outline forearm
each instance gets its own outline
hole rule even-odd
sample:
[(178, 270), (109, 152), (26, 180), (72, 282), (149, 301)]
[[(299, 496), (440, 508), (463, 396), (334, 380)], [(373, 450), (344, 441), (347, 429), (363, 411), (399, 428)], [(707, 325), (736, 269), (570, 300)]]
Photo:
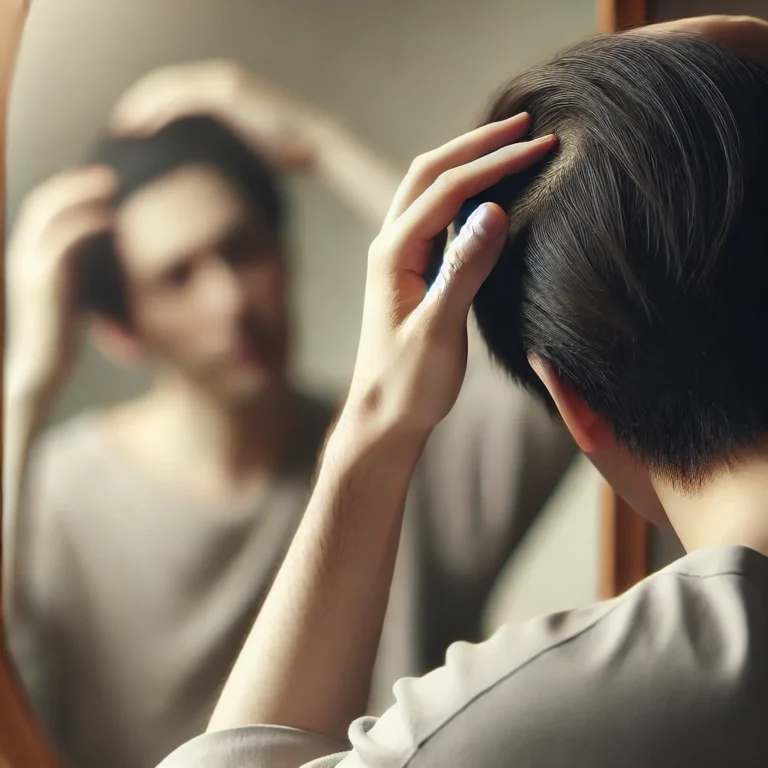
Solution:
[(23, 517), (20, 510), (29, 468), (32, 446), (45, 421), (52, 398), (29, 387), (17, 385), (9, 375), (4, 392), (3, 476), (3, 524), (2, 539), (3, 543), (2, 574), (3, 606), (4, 619), (6, 624), (14, 618), (16, 609), (15, 602), (16, 590), (15, 586), (16, 564), (15, 560), (19, 549), (19, 539), (22, 535)]
[(242, 137), (260, 151), (274, 142), (283, 134), (286, 141), (297, 140), (309, 153), (309, 169), (354, 212), (377, 227), (381, 226), (403, 175), (402, 171), (385, 159), (342, 122), (320, 110), (295, 102), (290, 109), (283, 107), (292, 117), (283, 124), (274, 122), (274, 117), (265, 106), (264, 95), (265, 85), (259, 80), (240, 72), (235, 76), (235, 85), (219, 105), (220, 115), (235, 128)]
[(424, 440), (379, 432), (360, 420), (346, 420), (344, 416), (328, 442), (315, 489), (303, 520), (275, 582), (226, 685), (208, 729), (217, 730), (255, 723), (264, 723), (297, 727), (343, 740), (350, 721), (363, 714), (385, 614), (400, 535), (405, 495)]
[(316, 172), (322, 182), (356, 213), (378, 227), (382, 224), (403, 175), (394, 164), (388, 162), (344, 125), (331, 120), (323, 120), (314, 130), (317, 150), (316, 161)]

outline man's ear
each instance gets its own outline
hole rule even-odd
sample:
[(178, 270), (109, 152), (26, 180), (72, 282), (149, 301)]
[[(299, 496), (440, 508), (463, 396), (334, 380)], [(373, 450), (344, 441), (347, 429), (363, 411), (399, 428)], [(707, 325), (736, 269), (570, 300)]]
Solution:
[(547, 364), (538, 357), (530, 356), (529, 363), (546, 387), (556, 406), (565, 424), (582, 452), (586, 454), (595, 454), (614, 447), (616, 442), (612, 429), (591, 409), (587, 403), (562, 382), (556, 372)]
[(121, 367), (131, 367), (146, 361), (146, 351), (138, 337), (133, 333), (129, 327), (114, 320), (101, 316), (97, 316), (92, 319), (91, 329), (95, 342), (102, 353), (112, 362)]

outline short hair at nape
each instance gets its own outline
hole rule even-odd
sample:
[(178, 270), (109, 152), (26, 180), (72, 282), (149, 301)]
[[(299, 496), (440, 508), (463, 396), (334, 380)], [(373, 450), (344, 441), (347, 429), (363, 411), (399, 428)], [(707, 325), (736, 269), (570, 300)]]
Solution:
[(508, 178), (484, 196), (509, 210), (511, 238), (500, 260), (475, 300), (475, 316), (491, 353), (509, 373), (548, 400), (546, 391), (528, 363), (528, 355), (538, 356), (610, 426), (632, 455), (653, 471), (692, 489), (768, 435), (768, 96), (768, 76), (765, 70), (698, 36), (636, 32), (594, 37), (527, 71), (504, 88), (490, 110), (486, 123), (529, 111), (535, 136), (555, 132), (560, 148), (528, 173)]
[[(213, 168), (234, 185), (250, 208), (262, 216), (267, 227), (278, 237), (283, 236), (286, 225), (287, 205), (275, 171), (234, 133), (214, 118), (206, 116), (190, 116), (173, 121), (155, 133), (147, 136), (111, 136), (99, 143), (89, 159), (90, 163), (108, 166), (116, 172), (119, 187), (112, 204), (117, 208), (142, 188), (182, 167), (193, 165), (205, 165)], [(105, 315), (126, 325), (129, 320), (129, 309), (123, 273), (112, 236), (104, 235), (95, 239), (86, 251), (79, 283), (79, 304), (84, 309)]]

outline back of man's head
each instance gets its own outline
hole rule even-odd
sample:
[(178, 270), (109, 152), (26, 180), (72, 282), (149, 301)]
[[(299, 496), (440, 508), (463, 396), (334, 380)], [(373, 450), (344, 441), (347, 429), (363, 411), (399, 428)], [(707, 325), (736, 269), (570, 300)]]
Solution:
[(612, 428), (619, 440), (647, 467), (683, 484), (695, 484), (768, 434), (768, 95), (767, 73), (727, 50), (694, 36), (631, 33), (594, 38), (525, 73), (506, 87), (490, 111), (488, 122), (528, 110), (537, 135), (555, 132), (560, 148), (544, 164), (521, 177), (511, 177), (486, 195), (509, 210), (512, 236), (501, 260), (475, 300), (476, 317), (491, 351), (510, 373), (546, 396), (546, 391), (527, 361), (531, 354), (541, 359)]
[[(176, 120), (152, 135), (110, 137), (101, 142), (92, 153), (91, 162), (111, 168), (117, 176), (118, 186), (112, 205), (117, 208), (142, 189), (186, 166), (206, 166), (214, 169), (242, 195), (244, 202), (278, 239), (285, 233), (286, 204), (275, 172), (257, 154), (226, 127), (214, 119), (206, 116), (194, 116)], [(105, 235), (93, 243), (86, 256), (80, 283), (80, 303), (83, 308), (100, 313), (125, 324), (129, 320), (126, 287), (113, 238)]]

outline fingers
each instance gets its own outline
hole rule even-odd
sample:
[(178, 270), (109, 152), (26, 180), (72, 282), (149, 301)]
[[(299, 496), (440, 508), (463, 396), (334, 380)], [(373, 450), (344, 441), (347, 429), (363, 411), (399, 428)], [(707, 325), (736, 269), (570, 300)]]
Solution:
[[(168, 101), (174, 101), (174, 89), (169, 89), (168, 84), (181, 79), (183, 87), (184, 66), (172, 65), (157, 69), (141, 78), (136, 82), (121, 96), (112, 110), (109, 120), (111, 130), (117, 134), (142, 133), (147, 132), (149, 125), (162, 118), (162, 114), (169, 111)], [(198, 65), (187, 65), (193, 67)]]
[(90, 206), (77, 209), (60, 216), (53, 222), (46, 235), (44, 250), (55, 258), (60, 254), (67, 254), (79, 250), (81, 246), (94, 237), (111, 229), (114, 221), (114, 213), (102, 206)]
[(193, 100), (183, 98), (183, 94), (164, 94), (165, 98), (160, 98), (155, 94), (146, 94), (138, 93), (120, 105), (110, 118), (110, 128), (113, 134), (120, 136), (147, 136), (152, 135), (176, 119), (206, 112), (204, 107)]
[(88, 240), (112, 227), (115, 215), (109, 208), (108, 202), (117, 185), (115, 175), (110, 169), (102, 167), (86, 167), (60, 173), (41, 185), (26, 198), (13, 234), (8, 260), (8, 267), (15, 280), (27, 279), (21, 276), (46, 275), (61, 261), (65, 261)]
[(521, 172), (540, 160), (554, 148), (556, 141), (553, 134), (527, 142), (521, 142), (498, 150), (464, 165), (444, 172), (412, 205), (400, 218), (396, 226), (406, 238), (431, 239), (451, 223), (466, 200), (475, 196), (502, 180), (506, 176)]
[(236, 94), (242, 89), (246, 74), (233, 60), (215, 59), (196, 63), (167, 66), (151, 72), (136, 83), (119, 99), (110, 116), (110, 129), (118, 135), (150, 135), (177, 119), (196, 115), (216, 113), (222, 104), (237, 102)]
[(633, 30), (635, 34), (651, 34), (671, 32), (697, 34), (731, 49), (739, 55), (764, 66), (768, 65), (768, 21), (754, 17), (741, 15), (736, 16), (720, 14), (694, 17), (659, 23)]
[(506, 147), (461, 166), (444, 172), (410, 207), (391, 227), (387, 239), (386, 257), (389, 261), (379, 265), (388, 271), (407, 270), (422, 274), (426, 271), (429, 255), (428, 243), (447, 227), (453, 220), (466, 200), (477, 195), (498, 182), (507, 175), (518, 173), (542, 159), (556, 144), (556, 139), (552, 134), (529, 142), (523, 142)]
[(509, 119), (488, 124), (459, 137), (432, 151), (422, 155), (415, 159), (397, 191), (385, 222), (385, 226), (396, 219), (426, 190), (430, 187), (441, 174), (451, 169), (468, 163), (482, 156), (519, 140), (530, 128), (530, 116), (526, 113), (521, 113)]
[(90, 166), (67, 171), (53, 177), (40, 186), (27, 197), (23, 205), (21, 216), (21, 226), (33, 230), (38, 234), (54, 219), (66, 210), (85, 205), (106, 203), (117, 189), (117, 177), (111, 169), (100, 166)]
[(452, 328), (465, 325), (473, 301), (479, 289), (494, 267), (508, 238), (509, 222), (506, 214), (497, 204), (485, 203), (473, 213), (447, 251), (439, 274), (416, 313), (414, 322), (428, 322)]

